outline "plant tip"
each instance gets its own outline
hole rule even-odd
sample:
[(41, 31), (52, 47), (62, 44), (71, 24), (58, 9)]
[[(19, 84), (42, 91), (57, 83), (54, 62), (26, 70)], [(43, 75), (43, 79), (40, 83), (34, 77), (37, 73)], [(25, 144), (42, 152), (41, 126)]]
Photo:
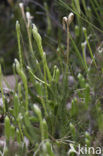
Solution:
[(36, 25), (34, 24), (32, 24), (33, 30), (35, 32), (37, 32), (38, 31)]
[(19, 22), (17, 19), (16, 24), (16, 25), (20, 23)]
[(28, 71), (30, 68), (28, 65), (27, 67)]
[(74, 18), (74, 14), (71, 12), (68, 17), (68, 23), (71, 24), (71, 22), (72, 22)]
[(15, 63), (19, 61), (15, 58), (14, 61)]
[(35, 104), (32, 106), (34, 107), (34, 111), (38, 114), (41, 114), (40, 108)]
[(79, 73), (77, 77), (79, 78), (77, 79), (81, 79), (82, 77), (81, 73)]
[(23, 8), (23, 3), (19, 3), (19, 7), (22, 8)]
[(65, 23), (67, 23), (67, 17), (63, 17), (63, 28), (65, 31)]
[(85, 34), (86, 32), (86, 28), (84, 26), (82, 29)]
[(84, 48), (85, 48), (86, 43), (84, 41), (82, 44), (81, 42), (81, 47)]
[(63, 17), (63, 21), (67, 22), (67, 17)]
[(27, 11), (26, 14), (27, 19), (30, 19), (31, 17), (30, 12)]

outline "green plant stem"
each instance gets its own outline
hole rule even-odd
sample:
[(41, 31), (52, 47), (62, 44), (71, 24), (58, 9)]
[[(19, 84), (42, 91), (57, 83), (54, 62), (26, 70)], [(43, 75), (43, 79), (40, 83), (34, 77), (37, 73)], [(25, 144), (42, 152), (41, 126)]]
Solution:
[(17, 20), (16, 25), (17, 36), (18, 46), (19, 52), (19, 56), (20, 66), (22, 70), (23, 68), (23, 64), (22, 57), (22, 53), (20, 39), (20, 25), (18, 21)]
[(95, 66), (97, 67), (93, 54), (90, 44), (88, 40), (87, 31), (86, 33), (86, 28), (83, 28), (84, 33), (87, 44), (90, 52), (90, 55), (93, 61)]
[(15, 59), (16, 67), (16, 69), (22, 80), (24, 85), (25, 93), (25, 110), (28, 111), (28, 90), (27, 79), (23, 71), (23, 70), (20, 69), (20, 65), (17, 59)]

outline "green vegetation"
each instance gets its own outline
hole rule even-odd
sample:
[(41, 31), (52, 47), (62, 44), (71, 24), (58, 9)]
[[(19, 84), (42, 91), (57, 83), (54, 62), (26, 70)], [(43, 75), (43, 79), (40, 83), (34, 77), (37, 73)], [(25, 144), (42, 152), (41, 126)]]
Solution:
[[(67, 5), (65, 0), (60, 0), (54, 4), (58, 10), (64, 10), (59, 16), (61, 24), (63, 22), (63, 30), (59, 25), (56, 32), (49, 14), (50, 7), (46, 1), (44, 2), (46, 25), (45, 32), (47, 36), (43, 36), (32, 18), (29, 7), (25, 10), (23, 3), (16, 4), (15, 14), (17, 18), (16, 27), (18, 50), (18, 58), (14, 58), (13, 69), (13, 74), (16, 80), (15, 89), (10, 92), (10, 100), (8, 101), (4, 91), (3, 84), (2, 86), (3, 74), (2, 69), (4, 69), (1, 62), (0, 71), (0, 86), (2, 99), (3, 103), (0, 110), (1, 115), (4, 119), (4, 133), (1, 135), (4, 136), (4, 146), (0, 145), (0, 154), (4, 156), (27, 156), (58, 156), (75, 155), (71, 149), (74, 148), (78, 151), (78, 145), (90, 147), (91, 146), (95, 148), (103, 146), (102, 140), (103, 140), (103, 96), (103, 44), (102, 40), (103, 30), (102, 32), (103, 24), (102, 16), (103, 14), (103, 4), (102, 0), (90, 0), (88, 1), (84, 0), (80, 1), (72, 0)], [(54, 36), (56, 44), (52, 42)], [(32, 11), (31, 5), (30, 7)]]

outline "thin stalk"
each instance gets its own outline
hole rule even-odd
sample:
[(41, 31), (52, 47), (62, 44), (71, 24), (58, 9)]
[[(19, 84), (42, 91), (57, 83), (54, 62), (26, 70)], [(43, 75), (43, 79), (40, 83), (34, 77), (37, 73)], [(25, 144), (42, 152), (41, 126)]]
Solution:
[(49, 15), (49, 9), (47, 3), (48, 2), (44, 2), (44, 6), (46, 14), (47, 22), (47, 31), (48, 35), (51, 34), (52, 30), (51, 21)]
[(22, 53), (20, 39), (20, 25), (18, 20), (16, 23), (16, 26), (17, 36), (18, 46), (19, 52), (19, 56), (20, 66), (22, 70), (23, 68), (23, 64), (22, 57)]
[(31, 24), (31, 20), (32, 18), (29, 12), (26, 12), (26, 17), (27, 19), (26, 26), (28, 37), (29, 45), (30, 51), (33, 57), (36, 59), (34, 53), (32, 43), (32, 35)]
[(83, 57), (85, 66), (86, 71), (88, 71), (88, 68), (86, 60), (86, 53), (85, 49), (86, 43), (85, 42), (81, 44)]
[(70, 54), (69, 47), (69, 39), (70, 41), (69, 36), (70, 32), (69, 31), (69, 24), (67, 24), (67, 65), (69, 62), (69, 52)]
[(88, 38), (86, 28), (83, 28), (83, 30), (87, 44), (90, 52), (90, 55), (93, 61), (95, 66), (97, 67), (93, 54), (90, 44), (88, 40)]
[(70, 36), (69, 27), (72, 21), (73, 21), (74, 15), (73, 13), (70, 13), (68, 17), (63, 17), (63, 27), (64, 31), (66, 28), (65, 23), (67, 26), (67, 65), (68, 67), (69, 59), (69, 52), (70, 54), (69, 49), (69, 44)]
[[(25, 17), (24, 6), (23, 3), (19, 3), (19, 5), (21, 10), (22, 16), (24, 20), (25, 25), (27, 30), (27, 34), (28, 34), (29, 48), (30, 48), (30, 52), (32, 53), (33, 56), (33, 47), (32, 47), (31, 35), (29, 29), (30, 28), (30, 14), (29, 14), (29, 17), (27, 13), (27, 20), (26, 20), (26, 16)], [(27, 20), (29, 20), (27, 21)], [(29, 22), (28, 21), (29, 21)], [(28, 23), (27, 23), (28, 22)]]
[(44, 84), (48, 86), (51, 86), (49, 84), (44, 81), (40, 79), (33, 73), (31, 68), (28, 66), (27, 67), (27, 68), (30, 73), (33, 77), (35, 79)]
[(76, 53), (80, 61), (80, 62), (84, 68), (85, 68), (85, 67), (82, 57), (78, 48), (76, 44), (75, 43), (75, 42), (72, 37), (70, 34), (70, 36), (71, 40)]

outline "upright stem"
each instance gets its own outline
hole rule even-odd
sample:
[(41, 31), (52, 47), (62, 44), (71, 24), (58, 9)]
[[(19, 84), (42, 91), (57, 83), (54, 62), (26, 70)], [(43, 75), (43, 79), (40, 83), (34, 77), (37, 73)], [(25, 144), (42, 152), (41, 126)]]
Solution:
[[(74, 15), (73, 13), (70, 13), (68, 17), (63, 17), (63, 28), (65, 31), (67, 25), (67, 66), (68, 68), (69, 58), (69, 39), (70, 41), (69, 37), (70, 33), (69, 35), (70, 31), (69, 33), (69, 27), (72, 21), (73, 21)], [(66, 26), (65, 27), (65, 25), (66, 25)]]
[(69, 36), (69, 23), (67, 21), (67, 66), (69, 62), (69, 39), (70, 41)]

